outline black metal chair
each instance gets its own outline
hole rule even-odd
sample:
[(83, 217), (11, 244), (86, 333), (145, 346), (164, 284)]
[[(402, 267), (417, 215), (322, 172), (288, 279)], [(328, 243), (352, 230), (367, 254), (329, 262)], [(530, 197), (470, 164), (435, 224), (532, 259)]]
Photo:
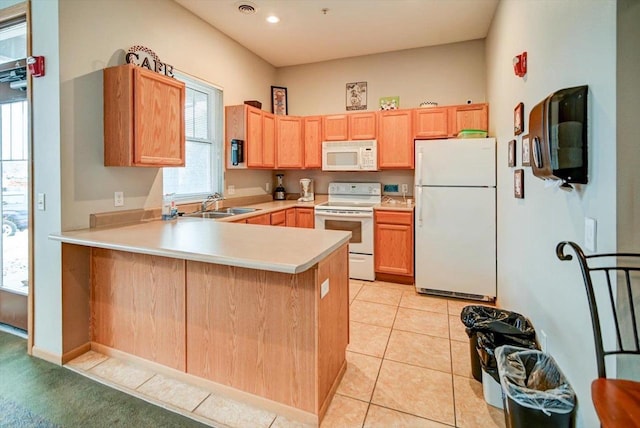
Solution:
[[(592, 399), (599, 417), (603, 426), (637, 426), (640, 416), (640, 383), (627, 380), (607, 379), (605, 362), (605, 358), (612, 355), (640, 356), (640, 344), (637, 308), (634, 302), (634, 292), (637, 300), (640, 300), (640, 254), (632, 253), (614, 253), (585, 255), (580, 246), (572, 242), (563, 241), (556, 246), (556, 255), (561, 260), (572, 260), (573, 256), (564, 252), (566, 245), (570, 246), (578, 257), (586, 290), (592, 321), (597, 361), (598, 379), (594, 380), (591, 387)], [(605, 308), (611, 311), (615, 332), (616, 344), (614, 348), (605, 350), (603, 340), (600, 318)], [(605, 293), (599, 290), (606, 285)], [(594, 289), (594, 282), (598, 288)]]

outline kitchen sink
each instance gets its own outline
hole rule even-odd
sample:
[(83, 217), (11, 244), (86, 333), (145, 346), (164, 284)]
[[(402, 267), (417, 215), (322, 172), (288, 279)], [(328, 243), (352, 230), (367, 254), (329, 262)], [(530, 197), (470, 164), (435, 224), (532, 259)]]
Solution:
[(258, 208), (244, 208), (234, 207), (230, 207), (228, 208), (224, 208), (213, 211), (215, 213), (223, 213), (233, 215), (250, 213), (259, 210)]
[(234, 213), (219, 212), (213, 211), (208, 211), (206, 212), (198, 212), (186, 214), (184, 214), (184, 217), (194, 217), (201, 218), (216, 219), (229, 217), (234, 215)]

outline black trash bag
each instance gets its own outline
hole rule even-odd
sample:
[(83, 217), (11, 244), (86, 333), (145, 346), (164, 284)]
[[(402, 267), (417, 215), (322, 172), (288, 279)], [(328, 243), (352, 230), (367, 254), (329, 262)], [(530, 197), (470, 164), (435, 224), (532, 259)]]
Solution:
[(535, 337), (535, 330), (529, 321), (522, 315), (515, 312), (505, 310), (491, 307), (476, 305), (464, 307), (461, 313), (461, 320), (465, 326), (468, 336), (471, 337), (474, 332), (488, 331), (512, 336)]
[(485, 331), (477, 331), (477, 343), (476, 350), (478, 354), (481, 367), (487, 374), (491, 375), (496, 382), (499, 382), (499, 377), (495, 353), (496, 348), (500, 346), (507, 345), (516, 346), (527, 349), (536, 349), (537, 345), (535, 339), (535, 333), (533, 337), (525, 336), (520, 336), (512, 334), (502, 334), (497, 332)]
[(505, 410), (508, 426), (515, 427), (525, 426), (530, 427), (571, 427), (576, 401), (575, 393), (551, 356), (538, 350), (533, 350), (510, 346), (500, 346), (495, 351), (501, 386), (504, 392)]

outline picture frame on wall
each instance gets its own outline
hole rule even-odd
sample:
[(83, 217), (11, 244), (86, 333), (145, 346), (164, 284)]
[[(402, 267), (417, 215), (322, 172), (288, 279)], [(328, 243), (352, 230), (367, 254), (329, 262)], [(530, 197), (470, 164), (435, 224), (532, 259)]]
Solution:
[(367, 110), (367, 82), (354, 82), (346, 84), (346, 110), (348, 111)]
[(514, 134), (519, 135), (523, 133), (524, 129), (524, 106), (522, 102), (515, 107), (514, 112)]
[(283, 87), (275, 86), (271, 86), (272, 97), (271, 100), (272, 113), (276, 115), (287, 115), (288, 111), (287, 88)]
[(524, 135), (522, 138), (522, 166), (531, 166), (531, 151), (530, 140), (528, 135)]
[(508, 167), (515, 167), (516, 151), (516, 140), (510, 140), (508, 144)]
[(524, 199), (524, 169), (518, 169), (514, 171), (514, 197), (517, 199)]

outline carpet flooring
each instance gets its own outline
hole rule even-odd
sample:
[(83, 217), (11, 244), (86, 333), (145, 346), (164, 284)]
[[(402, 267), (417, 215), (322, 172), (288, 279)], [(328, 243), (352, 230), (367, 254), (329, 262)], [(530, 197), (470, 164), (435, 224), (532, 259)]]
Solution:
[(67, 369), (27, 355), (25, 339), (0, 331), (0, 427), (109, 427), (202, 427), (206, 426), (195, 421), (166, 410), (86, 378)]

